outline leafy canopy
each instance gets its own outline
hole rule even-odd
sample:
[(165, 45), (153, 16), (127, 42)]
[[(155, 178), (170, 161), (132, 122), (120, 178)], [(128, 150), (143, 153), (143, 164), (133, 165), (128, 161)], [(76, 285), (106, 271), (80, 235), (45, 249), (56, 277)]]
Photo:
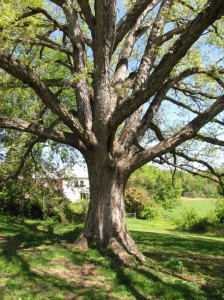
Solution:
[[(168, 164), (212, 179), (222, 185), (222, 173), (218, 172), (221, 162), (213, 157), (221, 157), (223, 142), (223, 109), (221, 101), (223, 86), (223, 56), (221, 50), (224, 46), (223, 31), (223, 10), (219, 1), (206, 0), (156, 1), (104, 1), (35, 0), (25, 1), (2, 0), (0, 11), (0, 92), (1, 98), (0, 107), (1, 147), (1, 176), (13, 175), (13, 170), (21, 166), (21, 158), (28, 157), (39, 142), (44, 144), (48, 140), (53, 140), (52, 148), (58, 142), (79, 150), (84, 156), (87, 148), (106, 144), (107, 151), (121, 160), (128, 157), (132, 172), (149, 161), (154, 161), (160, 164)], [(72, 152), (62, 147), (62, 154)], [(21, 132), (13, 132), (14, 128)], [(24, 155), (24, 147), (27, 151)]]

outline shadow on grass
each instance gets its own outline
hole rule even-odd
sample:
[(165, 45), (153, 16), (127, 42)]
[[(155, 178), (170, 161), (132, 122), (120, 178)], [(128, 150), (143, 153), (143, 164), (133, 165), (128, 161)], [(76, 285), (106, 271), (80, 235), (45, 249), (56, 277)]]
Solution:
[[(155, 269), (137, 265), (132, 268), (123, 267), (115, 260), (109, 257), (102, 258), (97, 251), (91, 250), (85, 253), (72, 250), (71, 246), (80, 233), (81, 227), (77, 227), (62, 233), (55, 233), (55, 228), (58, 224), (50, 223), (42, 226), (43, 222), (39, 221), (28, 223), (22, 220), (4, 219), (0, 221), (0, 253), (5, 262), (5, 266), (12, 265), (11, 269), (1, 270), (2, 274), (6, 279), (6, 283), (3, 287), (0, 282), (2, 300), (11, 290), (12, 299), (18, 291), (23, 290), (22, 298), (31, 295), (32, 299), (78, 299), (90, 299), (94, 300), (113, 299), (129, 299), (109, 295), (117, 295), (119, 289), (131, 297), (130, 299), (193, 299), (215, 299), (219, 300), (224, 299), (221, 289), (223, 286), (221, 282), (222, 274), (224, 274), (223, 250), (224, 243), (218, 241), (181, 237), (172, 235), (137, 232), (132, 232), (133, 237), (146, 257), (152, 259), (155, 265)], [(47, 266), (52, 267), (51, 263), (55, 256), (51, 257), (55, 245), (59, 250), (58, 258), (62, 257), (63, 263), (65, 258), (69, 258), (68, 269), (71, 268), (71, 276), (73, 276), (87, 264), (100, 271), (105, 278), (105, 285), (87, 284), (83, 283), (87, 277), (82, 276), (83, 282), (74, 278), (64, 278), (62, 273), (50, 273)], [(156, 271), (156, 265), (166, 269), (166, 262), (173, 256), (182, 261), (188, 276), (185, 281), (172, 274), (168, 275), (160, 269)], [(203, 285), (192, 284), (191, 277), (193, 274), (208, 281)], [(44, 269), (33, 264), (34, 259), (39, 259), (38, 263), (44, 265)], [(110, 283), (105, 291), (106, 282)], [(60, 261), (56, 262), (60, 265)]]
[[(170, 234), (146, 233), (141, 233), (132, 231), (132, 235), (139, 247), (146, 257), (153, 261), (154, 265), (158, 266), (162, 269), (170, 271), (168, 263), (173, 262), (170, 266), (176, 268), (174, 273), (171, 267), (171, 274), (175, 277), (181, 277), (185, 280), (200, 285), (200, 289), (204, 292), (206, 299), (224, 299), (224, 242), (210, 239), (207, 239), (200, 236), (192, 238), (184, 236), (178, 236)], [(182, 283), (178, 284), (184, 292), (186, 286)], [(193, 297), (193, 294), (183, 299), (199, 299)], [(186, 290), (186, 295), (190, 292)], [(180, 267), (178, 271), (178, 263)]]
[[(116, 287), (110, 292), (114, 292), (120, 287), (118, 286), (124, 285), (134, 299), (142, 300), (151, 299), (160, 299), (164, 300), (179, 299), (195, 300), (196, 299), (200, 300), (205, 299), (203, 290), (197, 289), (194, 286), (175, 278), (176, 279), (166, 276), (161, 272), (156, 271), (144, 266), (137, 265), (136, 267), (128, 268), (124, 267), (115, 260), (111, 259), (108, 265), (104, 265), (103, 261), (98, 265), (106, 269), (107, 268), (113, 271), (116, 277)], [(218, 297), (213, 299), (219, 299)]]
[[(54, 234), (54, 224), (49, 224), (46, 229), (39, 229), (38, 226), (42, 222), (36, 222), (32, 224), (29, 224), (21, 220), (10, 220), (9, 222), (5, 221), (0, 221), (0, 253), (1, 257), (5, 262), (6, 270), (2, 269), (0, 272), (0, 277), (4, 277), (8, 280), (4, 286), (0, 285), (1, 291), (0, 299), (4, 299), (7, 295), (7, 299), (10, 299), (9, 293), (12, 293), (11, 299), (14, 299), (15, 296), (19, 297), (18, 294), (22, 288), (24, 291), (22, 297), (30, 296), (34, 299), (57, 299), (76, 299), (76, 297), (82, 296), (82, 299), (91, 299), (96, 300), (105, 298), (101, 296), (102, 291), (94, 287), (89, 287), (87, 290), (84, 285), (75, 283), (75, 278), (68, 281), (56, 275), (54, 276), (47, 271), (43, 271), (42, 268), (34, 268), (29, 261), (30, 255), (33, 251), (34, 256), (38, 256), (38, 248), (43, 246), (48, 247), (54, 245), (61, 245), (61, 249), (66, 248), (65, 245), (74, 242), (80, 233), (81, 229), (80, 227), (74, 229), (74, 230), (60, 234)], [(74, 265), (83, 265), (85, 257), (75, 252), (73, 253)], [(28, 253), (29, 258), (24, 257), (24, 253)], [(42, 261), (44, 265), (46, 261)]]
[(172, 249), (174, 251), (182, 252), (186, 251), (194, 253), (198, 253), (204, 255), (214, 255), (219, 256), (217, 255), (224, 256), (224, 241), (213, 240), (204, 238), (200, 236), (191, 237), (183, 236), (172, 235), (172, 233), (167, 234), (163, 233), (151, 233), (143, 232), (131, 231), (132, 236), (136, 242), (141, 248), (142, 252), (149, 248), (160, 248), (162, 245), (162, 248)]

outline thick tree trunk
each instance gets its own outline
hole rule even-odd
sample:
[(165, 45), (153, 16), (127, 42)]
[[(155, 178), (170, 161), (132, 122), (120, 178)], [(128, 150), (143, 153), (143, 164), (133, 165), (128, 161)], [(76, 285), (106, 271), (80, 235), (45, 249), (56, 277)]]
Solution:
[(127, 179), (121, 170), (117, 167), (108, 167), (99, 162), (99, 164), (91, 164), (88, 166), (89, 170), (90, 190), (90, 205), (83, 233), (76, 242), (76, 245), (83, 248), (86, 248), (95, 243), (100, 250), (108, 250), (110, 251), (125, 264), (130, 264), (133, 256), (140, 261), (144, 261), (144, 256), (139, 251), (135, 243), (128, 232), (125, 222), (124, 197), (124, 190)]

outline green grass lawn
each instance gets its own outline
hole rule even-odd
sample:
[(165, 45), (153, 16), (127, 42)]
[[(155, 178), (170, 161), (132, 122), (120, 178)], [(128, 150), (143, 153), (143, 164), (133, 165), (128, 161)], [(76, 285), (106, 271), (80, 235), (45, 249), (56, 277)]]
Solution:
[(198, 235), (186, 236), (174, 231), (161, 232), (161, 225), (164, 229), (165, 224), (158, 223), (154, 226), (155, 232), (147, 232), (145, 228), (149, 222), (134, 220), (128, 220), (128, 225), (132, 235), (141, 250), (147, 258), (145, 267), (136, 263), (132, 268), (124, 267), (106, 254), (102, 256), (95, 248), (84, 252), (73, 248), (73, 243), (82, 229), (81, 225), (68, 225), (58, 224), (51, 221), (36, 221), (15, 219), (1, 216), (0, 224), (0, 299), (9, 300), (74, 299), (102, 300), (123, 299), (159, 299), (163, 300), (180, 299), (215, 299), (220, 300), (224, 299), (224, 284), (223, 280), (224, 268), (224, 240), (217, 238), (206, 238)]
[(180, 205), (177, 206), (170, 210), (163, 210), (162, 213), (166, 216), (173, 218), (176, 218), (180, 216), (185, 210), (194, 209), (197, 213), (198, 215), (202, 217), (207, 215), (209, 212), (215, 208), (215, 205), (217, 201), (217, 199), (201, 198), (182, 198), (181, 201)]
[[(176, 219), (181, 218), (182, 214), (187, 210), (194, 209), (198, 215), (198, 216), (203, 217), (207, 216), (212, 210), (214, 210), (217, 199), (199, 198), (192, 199), (188, 199), (182, 198), (180, 204), (171, 209), (167, 210), (161, 208), (158, 217), (154, 220), (127, 219), (128, 227), (132, 230), (146, 232), (161, 232), (176, 231), (177, 226), (175, 222)], [(186, 236), (191, 234), (184, 232), (178, 232), (178, 235)], [(211, 235), (211, 233), (208, 234)]]

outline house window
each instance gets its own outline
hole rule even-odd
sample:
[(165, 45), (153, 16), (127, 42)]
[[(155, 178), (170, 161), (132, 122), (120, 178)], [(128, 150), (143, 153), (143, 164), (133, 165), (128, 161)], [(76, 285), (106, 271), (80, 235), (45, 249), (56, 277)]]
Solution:
[(84, 181), (80, 181), (80, 187), (84, 187), (85, 186)]
[(80, 195), (81, 200), (88, 200), (89, 198), (89, 194), (87, 193), (81, 192)]

